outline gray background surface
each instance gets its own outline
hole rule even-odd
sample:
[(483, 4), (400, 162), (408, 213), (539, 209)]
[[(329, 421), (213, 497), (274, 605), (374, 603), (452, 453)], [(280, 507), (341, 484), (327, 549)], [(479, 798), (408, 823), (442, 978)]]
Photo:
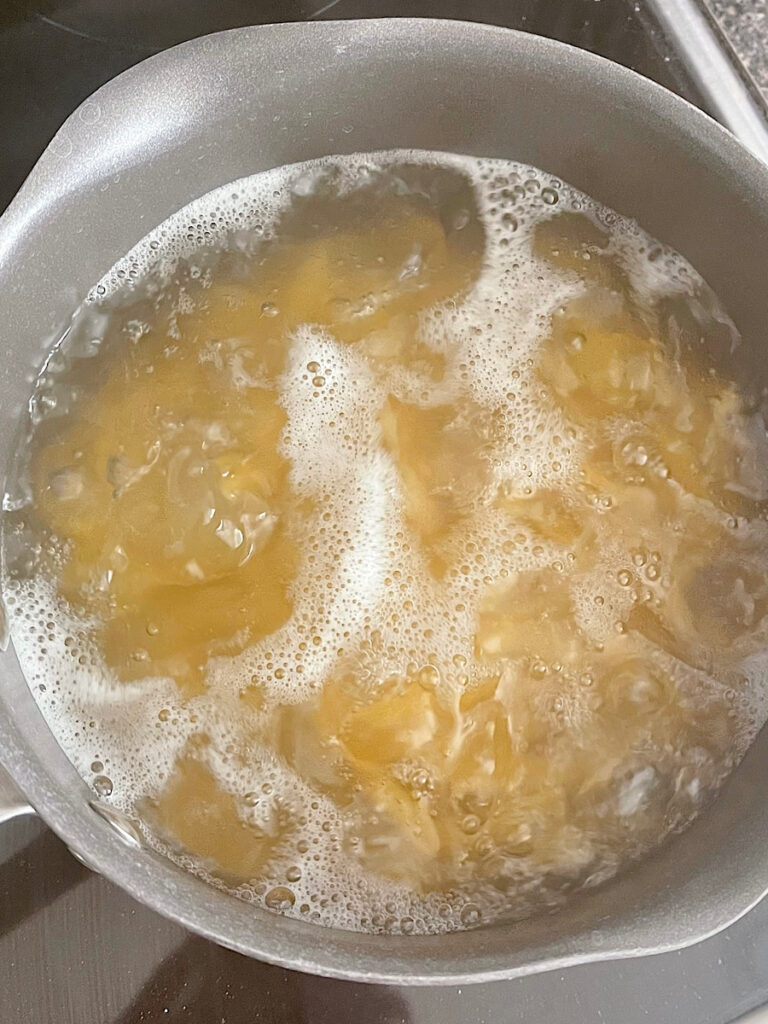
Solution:
[(768, 94), (768, 5), (765, 0), (709, 0), (710, 6), (737, 52), (765, 93)]

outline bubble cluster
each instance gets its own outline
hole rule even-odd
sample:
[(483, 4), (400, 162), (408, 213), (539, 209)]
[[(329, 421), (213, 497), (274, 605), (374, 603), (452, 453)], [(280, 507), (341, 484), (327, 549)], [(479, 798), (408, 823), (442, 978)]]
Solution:
[[(294, 494), (314, 512), (290, 524), (302, 562), (290, 589), (291, 614), (281, 626), (232, 657), (211, 651), (203, 690), (189, 696), (167, 677), (118, 682), (109, 671), (95, 638), (96, 622), (86, 621), (57, 596), (54, 580), (33, 572), (35, 552), (27, 552), (28, 574), (7, 575), (3, 585), (13, 640), (33, 693), (64, 750), (100, 800), (141, 822), (145, 840), (215, 885), (231, 884), (205, 862), (158, 835), (144, 819), (145, 801), (156, 802), (195, 741), (195, 757), (244, 822), (272, 852), (266, 872), (235, 887), (237, 895), (270, 910), (332, 926), (407, 935), (469, 928), (559, 902), (560, 894), (546, 887), (541, 869), (527, 863), (532, 831), (524, 821), (506, 839), (507, 885), (425, 892), (370, 869), (369, 821), (351, 819), (328, 792), (308, 779), (267, 741), (278, 711), (316, 700), (328, 681), (350, 673), (368, 696), (392, 680), (415, 679), (421, 691), (453, 706), (484, 681), (482, 658), (524, 661), (532, 697), (553, 730), (574, 728), (595, 710), (596, 682), (589, 666), (576, 670), (555, 650), (532, 656), (526, 647), (509, 652), (505, 632), (486, 608), (488, 593), (502, 595), (531, 569), (547, 585), (521, 602), (555, 601), (584, 541), (570, 518), (571, 502), (580, 502), (597, 523), (613, 507), (614, 496), (582, 477), (589, 436), (544, 387), (537, 371), (539, 346), (556, 316), (589, 290), (583, 267), (600, 263), (610, 287), (613, 259), (645, 301), (696, 291), (700, 279), (681, 257), (651, 241), (639, 228), (540, 170), (504, 161), (400, 151), (315, 161), (244, 178), (195, 201), (148, 235), (96, 285), (78, 317), (89, 325), (86, 357), (97, 354), (108, 311), (142, 288), (170, 290), (183, 260), (194, 279), (211, 277), (208, 251), (233, 249), (255, 258), (283, 214), (331, 176), (340, 196), (399, 164), (450, 167), (470, 181), (486, 238), (482, 272), (461, 300), (437, 303), (419, 313), (420, 338), (431, 357), (442, 359), (440, 376), (383, 358), (377, 340), (351, 346), (318, 324), (302, 324), (291, 332), (287, 358), (275, 387), (287, 419), (278, 442)], [(664, 552), (618, 544), (590, 552), (590, 569), (572, 582), (567, 613), (598, 654), (612, 650), (636, 607), (651, 609), (668, 584)], [(740, 667), (742, 682), (729, 691), (737, 760), (768, 713), (763, 662), (756, 656)], [(642, 816), (662, 782), (655, 768), (627, 757), (610, 812), (621, 819)], [(562, 835), (562, 870), (588, 887), (611, 876), (620, 860), (595, 863), (591, 841), (575, 829)], [(677, 658), (677, 650), (658, 655), (681, 693), (718, 701), (729, 684)], [(694, 749), (668, 771), (695, 809), (705, 771), (711, 788), (725, 770)], [(78, 394), (56, 392), (56, 354), (43, 371), (31, 404), (33, 425), (76, 406)], [(499, 854), (486, 829), (487, 806), (468, 799), (458, 821), (471, 858), (479, 862)], [(573, 257), (540, 229), (561, 214), (589, 214), (596, 237)], [(397, 767), (397, 779), (415, 806), (430, 806), (437, 784), (428, 764), (405, 758)], [(633, 677), (617, 699), (652, 715), (665, 697), (655, 674)], [(654, 465), (656, 455), (632, 437), (616, 441), (611, 457), (628, 479)], [(410, 482), (430, 473), (440, 499), (420, 519)], [(68, 468), (49, 482), (57, 501), (76, 500), (84, 481)], [(419, 443), (439, 430), (451, 458), (440, 466)], [(466, 232), (472, 211), (453, 209), (447, 231)], [(109, 469), (116, 492), (133, 481), (117, 460)], [(402, 267), (401, 280), (419, 277), (419, 252)], [(280, 305), (265, 299), (259, 316), (277, 323)], [(137, 345), (150, 327), (137, 321), (128, 336)], [(568, 340), (577, 355), (586, 340), (578, 331)], [(144, 628), (150, 641), (160, 629), (150, 618)], [(449, 505), (452, 491), (463, 495), (460, 509)], [(235, 383), (253, 383), (241, 365)]]

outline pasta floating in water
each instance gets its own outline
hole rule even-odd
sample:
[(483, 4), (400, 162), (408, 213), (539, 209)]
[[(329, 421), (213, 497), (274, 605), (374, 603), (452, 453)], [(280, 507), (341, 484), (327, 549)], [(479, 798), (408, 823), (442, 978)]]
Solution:
[(149, 843), (191, 871), (271, 910), (342, 928), (405, 933), (459, 929), (556, 906), (571, 892), (598, 884), (695, 818), (742, 755), (766, 717), (768, 444), (760, 412), (705, 352), (738, 350), (739, 334), (696, 271), (630, 223), (538, 170), (505, 161), (398, 152), (334, 158), (256, 175), (199, 199), (149, 235), (94, 288), (40, 374), (6, 507), (4, 588), (17, 650), (36, 698), (62, 747), (99, 796), (136, 821)]

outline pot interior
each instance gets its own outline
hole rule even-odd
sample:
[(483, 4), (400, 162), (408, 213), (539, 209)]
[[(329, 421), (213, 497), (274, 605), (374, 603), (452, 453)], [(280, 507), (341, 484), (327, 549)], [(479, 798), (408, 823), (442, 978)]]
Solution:
[[(0, 224), (0, 286), (6, 347), (0, 374), (0, 466), (8, 466), (17, 422), (43, 357), (90, 286), (149, 230), (184, 204), (224, 183), (263, 169), (335, 153), (401, 148), (447, 151), (520, 160), (550, 172), (638, 222), (649, 232), (685, 255), (715, 290), (742, 333), (753, 383), (768, 378), (763, 342), (766, 319), (765, 267), (768, 263), (768, 173), (721, 128), (671, 94), (620, 67), (555, 42), (499, 29), (453, 22), (389, 20), (285, 25), (240, 29), (196, 40), (153, 57), (105, 86), (72, 115), (50, 145)], [(580, 961), (664, 950), (700, 939), (744, 913), (768, 889), (768, 807), (763, 788), (768, 752), (768, 734), (762, 733), (713, 806), (687, 831), (619, 878), (547, 917), (438, 937), (392, 937), (350, 934), (277, 917), (216, 891), (147, 850), (132, 850), (89, 805), (92, 795), (58, 748), (32, 700), (11, 647), (0, 658), (0, 747), (4, 761), (46, 821), (89, 863), (161, 912), (234, 949), (298, 969), (364, 980), (443, 983), (507, 977)]]

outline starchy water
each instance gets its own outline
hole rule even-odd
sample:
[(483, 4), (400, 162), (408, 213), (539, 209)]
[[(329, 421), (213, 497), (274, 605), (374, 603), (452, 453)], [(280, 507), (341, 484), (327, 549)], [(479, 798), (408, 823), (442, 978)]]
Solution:
[(747, 748), (766, 716), (768, 446), (761, 412), (722, 365), (739, 365), (739, 333), (706, 284), (686, 262), (628, 221), (539, 170), (505, 161), (412, 151), (325, 159), (255, 175), (198, 199), (150, 234), (92, 290), (38, 377), (5, 505), (4, 590), (13, 640), (31, 688), (57, 739), (97, 797), (136, 822), (147, 842), (188, 869), (258, 905), (330, 926), (407, 934), (459, 929), (556, 907), (572, 892), (600, 883), (694, 819)]

